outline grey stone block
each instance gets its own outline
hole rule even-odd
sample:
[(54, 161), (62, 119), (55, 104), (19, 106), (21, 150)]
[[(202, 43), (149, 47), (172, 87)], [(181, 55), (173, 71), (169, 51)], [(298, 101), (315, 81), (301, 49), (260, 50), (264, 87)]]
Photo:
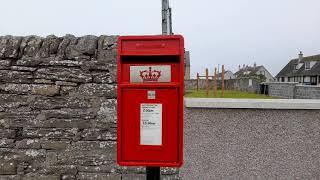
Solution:
[(4, 84), (0, 84), (0, 90), (4, 91), (5, 92), (16, 94), (26, 94), (30, 93), (31, 94), (38, 95), (53, 96), (59, 94), (59, 91), (60, 87), (55, 85), (44, 85), (26, 84), (15, 84), (8, 83)]
[(19, 55), (19, 48), (20, 44), (22, 41), (22, 37), (10, 36), (9, 34), (8, 36), (0, 37), (0, 58), (17, 58)]

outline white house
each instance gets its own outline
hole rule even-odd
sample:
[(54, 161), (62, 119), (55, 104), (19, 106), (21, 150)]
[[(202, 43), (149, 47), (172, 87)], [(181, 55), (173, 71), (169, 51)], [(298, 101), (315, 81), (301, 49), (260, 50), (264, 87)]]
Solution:
[(320, 55), (309, 56), (307, 57), (303, 57), (303, 53), (300, 51), (298, 58), (290, 60), (290, 61), (276, 76), (278, 82), (296, 82), (309, 85), (320, 85)]
[(236, 78), (251, 78), (263, 76), (265, 77), (265, 81), (268, 82), (272, 82), (274, 81), (274, 77), (271, 74), (263, 65), (259, 66), (255, 65), (257, 64), (255, 62), (253, 67), (244, 65), (241, 69), (239, 65), (239, 72), (238, 70), (235, 74)]

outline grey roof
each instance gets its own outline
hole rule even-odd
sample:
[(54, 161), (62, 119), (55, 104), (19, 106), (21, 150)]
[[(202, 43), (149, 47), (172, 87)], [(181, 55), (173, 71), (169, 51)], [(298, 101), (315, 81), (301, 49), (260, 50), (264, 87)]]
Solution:
[[(235, 75), (238, 77), (248, 77), (258, 75), (256, 74), (259, 70), (259, 69), (263, 67), (264, 66), (258, 66), (254, 67), (249, 66), (245, 67), (236, 72)], [(245, 74), (245, 72), (246, 72), (249, 71), (249, 74)]]
[[(275, 76), (278, 77), (285, 77), (304, 76), (313, 76), (320, 75), (320, 55), (315, 55), (313, 56), (303, 57), (300, 63), (304, 63), (302, 67), (299, 68), (301, 69), (295, 70), (295, 66), (297, 65), (299, 59), (298, 58), (290, 60), (290, 62)], [(305, 62), (306, 62), (310, 61), (309, 62), (314, 61), (318, 62), (310, 69), (306, 70), (305, 67)]]
[[(227, 71), (226, 69), (225, 74), (229, 72), (233, 74), (234, 75), (232, 71), (228, 70)], [(222, 74), (222, 73), (221, 71), (218, 75), (220, 78)]]

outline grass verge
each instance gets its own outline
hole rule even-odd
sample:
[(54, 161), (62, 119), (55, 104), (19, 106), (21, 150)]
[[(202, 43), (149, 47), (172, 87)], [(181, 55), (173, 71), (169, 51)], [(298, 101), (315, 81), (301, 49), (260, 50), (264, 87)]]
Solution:
[(186, 90), (186, 92), (185, 97), (202, 98), (234, 98), (260, 99), (274, 99), (274, 97), (272, 97), (260, 94), (256, 94), (254, 93), (241, 91), (231, 90), (225, 90), (224, 95), (223, 97), (221, 95), (221, 90), (218, 90), (217, 92), (217, 96), (214, 96), (213, 91), (214, 90), (210, 90), (208, 96), (206, 95), (206, 91), (204, 90), (198, 90), (200, 91), (192, 90)]

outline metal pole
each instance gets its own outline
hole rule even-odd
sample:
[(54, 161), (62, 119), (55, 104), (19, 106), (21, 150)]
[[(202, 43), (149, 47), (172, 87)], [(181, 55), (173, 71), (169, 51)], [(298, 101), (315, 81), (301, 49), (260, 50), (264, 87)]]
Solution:
[[(170, 35), (171, 33), (171, 10), (169, 6), (169, 0), (162, 0), (162, 34), (165, 35)], [(160, 167), (146, 167), (146, 179), (149, 180), (160, 180)]]
[(146, 180), (160, 180), (160, 167), (146, 167)]
[(169, 0), (162, 0), (162, 34), (165, 35), (171, 35), (173, 34), (172, 29), (172, 10), (169, 5)]
[(169, 4), (168, 0), (162, 0), (162, 34), (164, 35), (168, 35), (168, 21), (167, 10), (169, 6), (168, 2)]
[(168, 22), (169, 20), (168, 25), (168, 33), (169, 35), (173, 35), (172, 24), (172, 10), (169, 6), (168, 11)]

